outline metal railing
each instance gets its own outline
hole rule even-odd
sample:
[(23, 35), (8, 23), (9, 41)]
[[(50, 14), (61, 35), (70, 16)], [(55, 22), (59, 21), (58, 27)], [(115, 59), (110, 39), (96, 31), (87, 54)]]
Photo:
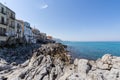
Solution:
[(7, 14), (6, 11), (0, 11), (0, 13), (4, 14), (5, 16)]
[(11, 15), (10, 14), (10, 18), (15, 19), (15, 16)]
[(7, 24), (6, 22), (0, 22), (0, 24), (4, 25), (8, 25)]

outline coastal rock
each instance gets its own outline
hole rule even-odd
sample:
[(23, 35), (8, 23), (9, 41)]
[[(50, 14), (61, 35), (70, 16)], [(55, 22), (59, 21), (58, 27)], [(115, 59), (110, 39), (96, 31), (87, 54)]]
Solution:
[(78, 66), (78, 61), (80, 60), (76, 58), (74, 61), (74, 65), (77, 66)]
[(111, 64), (111, 61), (113, 57), (109, 54), (105, 54), (102, 58), (101, 61), (106, 64)]
[(110, 69), (109, 64), (105, 64), (101, 61), (97, 61), (99, 62), (96, 62), (98, 70), (99, 69), (104, 69), (102, 70)]
[[(23, 54), (19, 54), (11, 53), (11, 55), (7, 54), (7, 57), (8, 59), (4, 58), (3, 54), (1, 53), (2, 58), (0, 58), (0, 80), (120, 80), (120, 57), (114, 56), (113, 56), (109, 54), (104, 55), (101, 59), (95, 60), (79, 59), (75, 59), (73, 65), (71, 62), (70, 64), (71, 58), (71, 57), (67, 52), (65, 48), (67, 47), (59, 43), (52, 43), (50, 44), (46, 44), (42, 45), (37, 49), (33, 51), (33, 56), (32, 54), (27, 55), (26, 53), (23, 57)], [(21, 64), (17, 62), (17, 59), (18, 58), (18, 60), (21, 59), (22, 63)], [(12, 60), (12, 62), (8, 62), (10, 56)], [(22, 58), (19, 58), (17, 57), (22, 56)], [(23, 51), (24, 53), (24, 48)], [(30, 56), (31, 55), (31, 58)]]
[(81, 77), (82, 76), (78, 73), (74, 73), (67, 78), (65, 79), (68, 80), (85, 80), (85, 78)]
[(6, 64), (0, 63), (0, 71), (7, 70), (9, 70), (12, 66)]
[(88, 64), (88, 60), (84, 59), (80, 59), (78, 62), (78, 72), (87, 74), (90, 69), (90, 66)]
[[(66, 55), (66, 50), (62, 44), (52, 43), (53, 44), (48, 44), (42, 45), (39, 49), (34, 52), (32, 57), (30, 59), (19, 65), (14, 65), (12, 62), (11, 66), (12, 65), (11, 67), (8, 66), (7, 68), (7, 64), (5, 64), (7, 62), (3, 62), (4, 64), (0, 65), (0, 69), (1, 69), (0, 73), (1, 73), (0, 77), (4, 77), (8, 79), (6, 80), (58, 80), (63, 74), (64, 65), (68, 64), (69, 62), (70, 57), (67, 53)], [(9, 67), (10, 71), (6, 72), (2, 72), (8, 69)]]
[(85, 59), (75, 59), (74, 63), (74, 67), (78, 66), (78, 68), (74, 68), (73, 72), (67, 77), (64, 79), (71, 80), (120, 80), (120, 57), (113, 56), (109, 54), (107, 54), (102, 57), (102, 58), (95, 61), (89, 60), (89, 61)]
[(0, 49), (0, 62), (1, 60), (1, 59), (8, 63), (9, 64), (13, 63), (14, 62), (17, 64), (21, 64), (25, 62), (27, 60), (31, 58), (34, 50), (36, 51), (36, 49), (37, 49), (42, 45), (40, 44), (29, 44), (25, 45), (22, 45), (11, 47)]
[(104, 74), (100, 74), (96, 72), (94, 72), (96, 73), (92, 72), (90, 73), (89, 73), (85, 79), (88, 80), (104, 80), (103, 75)]

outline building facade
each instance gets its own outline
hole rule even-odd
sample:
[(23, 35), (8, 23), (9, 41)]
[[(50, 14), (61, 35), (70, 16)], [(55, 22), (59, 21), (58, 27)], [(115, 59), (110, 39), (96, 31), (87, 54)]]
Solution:
[(7, 18), (7, 36), (15, 36), (15, 12), (10, 9), (7, 7), (6, 6)]
[(54, 38), (51, 36), (47, 36), (47, 39), (52, 40)]
[(45, 41), (47, 38), (47, 37), (46, 33), (40, 33), (41, 40)]
[(40, 32), (39, 30), (34, 28), (33, 30), (32, 28), (33, 37), (33, 41), (31, 42), (36, 43), (39, 38)]
[(30, 26), (30, 23), (26, 22), (24, 22), (24, 36), (27, 42), (28, 43), (32, 43), (33, 36), (32, 29)]
[(35, 43), (36, 43), (38, 39), (38, 41), (43, 41), (47, 39), (46, 33), (39, 33), (41, 32), (37, 29), (33, 29), (30, 27), (30, 23), (20, 20), (18, 20), (16, 19), (16, 15), (14, 11), (13, 11), (9, 8), (1, 3), (0, 4), (0, 43), (3, 41), (7, 43), (11, 42), (15, 42), (16, 43), (20, 37), (20, 40), (21, 38), (20, 42)]
[(23, 22), (19, 20), (16, 20), (15, 23), (15, 38), (19, 38), (17, 39), (23, 38)]
[(6, 14), (7, 16), (6, 10), (6, 6), (4, 6), (4, 5), (0, 3), (0, 41), (6, 41), (7, 39), (7, 34), (6, 36), (7, 28), (7, 17)]

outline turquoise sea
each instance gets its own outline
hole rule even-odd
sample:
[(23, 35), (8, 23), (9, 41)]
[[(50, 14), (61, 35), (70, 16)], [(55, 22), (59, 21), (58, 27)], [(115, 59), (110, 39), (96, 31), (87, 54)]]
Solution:
[(66, 41), (62, 43), (66, 45), (67, 45), (69, 50), (70, 51), (72, 56), (79, 58), (84, 58), (96, 60), (96, 59), (100, 58), (105, 54), (111, 54), (115, 56), (120, 56), (120, 42), (69, 42)]

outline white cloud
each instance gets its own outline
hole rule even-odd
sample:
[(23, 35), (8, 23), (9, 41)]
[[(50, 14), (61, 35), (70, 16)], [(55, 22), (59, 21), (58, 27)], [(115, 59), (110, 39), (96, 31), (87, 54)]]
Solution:
[(48, 8), (48, 5), (46, 4), (42, 4), (40, 7), (40, 9), (44, 9)]
[(48, 5), (45, 0), (41, 0), (39, 4), (40, 9), (44, 9), (48, 8)]

